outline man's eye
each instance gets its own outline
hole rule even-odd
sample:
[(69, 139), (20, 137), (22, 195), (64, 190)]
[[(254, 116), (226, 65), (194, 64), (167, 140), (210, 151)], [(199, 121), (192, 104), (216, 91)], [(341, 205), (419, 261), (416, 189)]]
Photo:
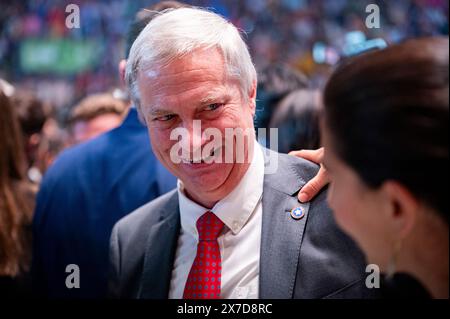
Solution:
[(175, 116), (171, 114), (167, 115), (166, 115), (155, 118), (154, 120), (159, 121), (168, 121), (170, 120)]
[(206, 108), (206, 110), (211, 111), (215, 110), (224, 105), (221, 103), (212, 103), (214, 104), (209, 104)]

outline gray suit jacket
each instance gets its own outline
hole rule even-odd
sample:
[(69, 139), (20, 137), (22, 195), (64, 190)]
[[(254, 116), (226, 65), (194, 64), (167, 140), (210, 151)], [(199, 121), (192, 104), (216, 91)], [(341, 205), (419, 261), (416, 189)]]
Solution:
[[(326, 203), (326, 191), (322, 191), (312, 202), (302, 206), (306, 211), (306, 216), (299, 220), (294, 219), (289, 215), (292, 208), (301, 206), (297, 199), (297, 194), (303, 185), (316, 174), (318, 166), (307, 161), (279, 153), (277, 173), (265, 175), (262, 202), (262, 229), (260, 259), (259, 298), (370, 298), (379, 296), (377, 292), (365, 287), (365, 261), (360, 251), (348, 237), (337, 228), (331, 212)], [(177, 191), (173, 190), (143, 206), (119, 221), (112, 231), (110, 247), (110, 292), (112, 297), (164, 299), (168, 297), (171, 276), (180, 228), (180, 216)]]

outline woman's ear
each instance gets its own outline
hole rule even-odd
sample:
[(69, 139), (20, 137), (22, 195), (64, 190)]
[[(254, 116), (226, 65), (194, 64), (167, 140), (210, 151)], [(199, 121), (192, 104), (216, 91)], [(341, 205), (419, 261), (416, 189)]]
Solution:
[(383, 198), (386, 200), (388, 207), (386, 219), (390, 220), (390, 225), (394, 228), (393, 231), (399, 236), (399, 240), (405, 238), (411, 231), (416, 221), (419, 208), (419, 201), (409, 190), (400, 183), (395, 181), (390, 180), (383, 183), (381, 187), (383, 194)]

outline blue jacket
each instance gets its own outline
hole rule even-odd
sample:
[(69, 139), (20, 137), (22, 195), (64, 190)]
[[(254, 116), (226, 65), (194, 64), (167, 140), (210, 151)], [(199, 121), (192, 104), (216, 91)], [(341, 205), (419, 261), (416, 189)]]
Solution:
[[(147, 130), (139, 121), (136, 110), (132, 109), (121, 126), (85, 143), (75, 146), (64, 151), (46, 173), (38, 195), (33, 224), (33, 261), (32, 270), (34, 291), (41, 296), (69, 298), (75, 298), (105, 297), (107, 288), (109, 240), (112, 228), (117, 221), (140, 206), (176, 187), (176, 180), (158, 161), (151, 150)], [(73, 271), (65, 272), (68, 264), (76, 264), (79, 268), (80, 288), (66, 288), (66, 279)]]

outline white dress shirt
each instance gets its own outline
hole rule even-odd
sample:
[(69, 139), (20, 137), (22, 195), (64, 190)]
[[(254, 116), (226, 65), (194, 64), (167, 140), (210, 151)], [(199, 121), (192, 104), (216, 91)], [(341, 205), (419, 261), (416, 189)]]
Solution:
[[(221, 200), (210, 210), (226, 225), (218, 239), (220, 249), (222, 265), (221, 294), (222, 299), (231, 298), (235, 299), (258, 298), (259, 288), (259, 270), (262, 218), (262, 207), (261, 200), (263, 191), (264, 171), (264, 158), (260, 145), (255, 141), (252, 161), (244, 176), (234, 190)], [(198, 234), (196, 227), (196, 220), (209, 210), (189, 199), (184, 193), (183, 184), (179, 179), (178, 184), (178, 192), (181, 223), (181, 231), (178, 242), (170, 286), (169, 299), (179, 299), (183, 298), (184, 287), (197, 252)]]

